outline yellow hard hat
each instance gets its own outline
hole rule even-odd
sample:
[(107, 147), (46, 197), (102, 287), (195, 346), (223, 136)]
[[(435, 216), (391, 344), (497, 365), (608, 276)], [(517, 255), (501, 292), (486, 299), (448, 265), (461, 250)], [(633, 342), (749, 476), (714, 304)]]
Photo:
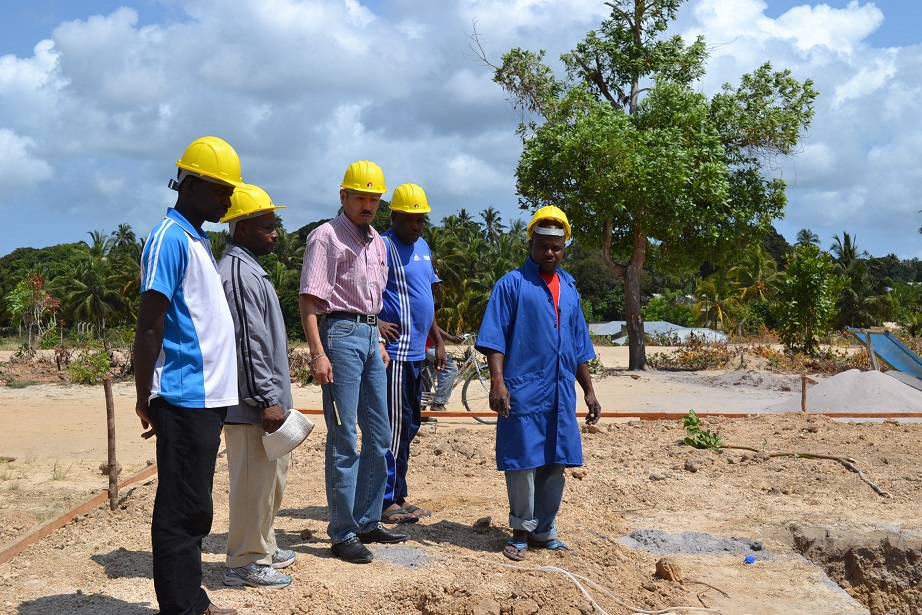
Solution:
[(562, 224), (565, 231), (565, 240), (568, 241), (571, 237), (571, 228), (566, 215), (562, 210), (555, 206), (545, 206), (538, 209), (535, 213), (527, 228), (527, 237), (532, 240), (533, 228), (540, 220), (553, 220)]
[(195, 140), (186, 149), (181, 159), (176, 162), (176, 166), (194, 174), (236, 186), (242, 184), (240, 161), (237, 153), (228, 143), (218, 137), (206, 136)]
[(366, 160), (361, 160), (353, 163), (347, 168), (341, 188), (352, 191), (369, 193), (382, 194), (387, 191), (383, 172), (379, 166), (373, 162)]
[(390, 204), (390, 210), (414, 214), (423, 214), (431, 212), (431, 208), (428, 203), (426, 195), (424, 191), (420, 186), (410, 183), (406, 183), (397, 187), (393, 194), (393, 198)]
[(220, 222), (224, 223), (236, 219), (267, 213), (285, 207), (275, 205), (267, 193), (258, 186), (250, 184), (240, 184), (234, 191), (231, 197), (231, 206)]

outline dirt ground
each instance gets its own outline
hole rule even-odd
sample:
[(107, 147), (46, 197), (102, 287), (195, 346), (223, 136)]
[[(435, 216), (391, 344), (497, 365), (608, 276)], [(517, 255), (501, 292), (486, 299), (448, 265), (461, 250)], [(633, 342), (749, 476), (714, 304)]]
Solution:
[[(746, 369), (690, 373), (661, 372), (627, 373), (624, 348), (598, 348), (603, 364), (615, 372), (594, 382), (604, 413), (599, 429), (583, 433), (585, 467), (567, 470), (567, 486), (558, 524), (571, 553), (530, 550), (524, 563), (514, 564), (499, 553), (509, 534), (504, 482), (494, 463), (492, 428), (466, 418), (446, 418), (424, 426), (412, 449), (410, 477), (411, 501), (434, 511), (418, 524), (401, 526), (412, 535), (408, 542), (393, 546), (371, 545), (376, 557), (368, 566), (343, 563), (329, 554), (323, 481), (323, 422), (294, 453), (285, 503), (276, 523), (279, 544), (297, 551), (291, 587), (281, 590), (227, 588), (221, 584), (227, 523), (227, 466), (222, 453), (216, 466), (214, 532), (205, 540), (205, 585), (214, 603), (251, 615), (394, 613), (437, 615), (625, 614), (706, 612), (739, 615), (917, 614), (921, 612), (922, 478), (919, 423), (893, 421), (847, 422), (801, 413), (703, 419), (703, 428), (719, 432), (726, 444), (756, 449), (697, 450), (685, 445), (682, 422), (605, 417), (605, 413), (645, 411), (755, 412), (800, 395), (800, 376), (771, 374), (746, 361)], [(149, 523), (157, 476), (126, 487), (115, 512), (107, 504), (80, 517), (0, 566), (0, 614), (74, 613), (151, 615), (157, 611), (150, 571)], [(107, 480), (98, 467), (107, 460), (103, 388), (47, 383), (21, 388), (0, 387), (0, 457), (16, 459), (0, 463), (0, 552), (47, 520), (106, 489)], [(142, 440), (133, 409), (133, 384), (115, 385), (119, 455), (124, 477), (144, 468), (154, 456), (154, 443)], [(319, 408), (319, 389), (301, 386), (295, 391), (297, 408)], [(853, 465), (830, 459), (804, 458), (804, 454), (852, 458)], [(457, 392), (449, 409), (461, 409)]]

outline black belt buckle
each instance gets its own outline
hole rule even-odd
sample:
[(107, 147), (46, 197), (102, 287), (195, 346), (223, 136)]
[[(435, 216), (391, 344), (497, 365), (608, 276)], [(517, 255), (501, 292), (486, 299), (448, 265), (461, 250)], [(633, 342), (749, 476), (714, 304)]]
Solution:
[(372, 314), (368, 315), (359, 315), (359, 323), (363, 320), (370, 326), (377, 326), (377, 316)]

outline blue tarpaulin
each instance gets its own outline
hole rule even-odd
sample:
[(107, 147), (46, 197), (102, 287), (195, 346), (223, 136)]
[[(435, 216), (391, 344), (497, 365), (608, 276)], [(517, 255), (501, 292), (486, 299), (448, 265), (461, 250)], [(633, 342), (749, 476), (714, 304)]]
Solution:
[(914, 352), (888, 331), (873, 329), (848, 328), (847, 331), (865, 345), (869, 351), (878, 356), (895, 370), (922, 379), (922, 359)]

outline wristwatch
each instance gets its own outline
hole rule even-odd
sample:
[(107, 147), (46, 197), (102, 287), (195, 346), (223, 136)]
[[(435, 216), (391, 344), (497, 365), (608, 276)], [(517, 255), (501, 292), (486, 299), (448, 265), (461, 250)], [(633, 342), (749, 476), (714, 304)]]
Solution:
[(385, 344), (386, 346), (387, 342), (386, 339), (384, 337), (380, 337), (379, 336), (378, 341), (380, 344)]

